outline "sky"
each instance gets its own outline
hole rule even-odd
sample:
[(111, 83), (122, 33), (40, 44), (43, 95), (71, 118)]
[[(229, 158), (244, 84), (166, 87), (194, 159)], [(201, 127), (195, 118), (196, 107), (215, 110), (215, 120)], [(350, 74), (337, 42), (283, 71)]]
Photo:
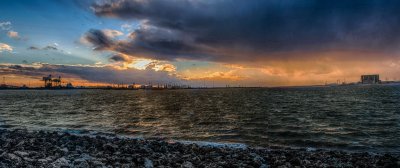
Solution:
[(345, 0), (329, 1), (317, 0), (151, 0), (3, 0), (0, 3), (0, 74), (7, 83), (18, 85), (27, 84), (34, 86), (42, 85), (41, 77), (49, 75), (62, 76), (65, 82), (71, 82), (75, 85), (107, 85), (112, 83), (137, 84), (157, 83), (186, 84), (194, 86), (283, 86), (316, 85), (338, 82), (358, 82), (362, 74), (380, 74), (382, 80), (400, 80), (400, 1), (360, 0), (349, 1)]

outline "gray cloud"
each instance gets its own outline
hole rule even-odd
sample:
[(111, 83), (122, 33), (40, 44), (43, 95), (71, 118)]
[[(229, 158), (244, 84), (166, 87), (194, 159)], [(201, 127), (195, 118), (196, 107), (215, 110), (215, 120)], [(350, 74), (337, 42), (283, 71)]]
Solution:
[(109, 59), (109, 61), (114, 62), (132, 62), (132, 58), (131, 60), (129, 57), (119, 54), (114, 54), (116, 55), (112, 55)]
[(52, 50), (56, 51), (59, 49), (55, 46), (50, 45), (46, 46), (42, 48), (37, 47), (33, 46), (28, 47), (27, 49), (30, 50)]
[[(130, 39), (124, 40), (113, 40), (96, 30), (90, 30), (84, 37), (99, 50), (108, 50), (121, 52), (126, 54), (167, 60), (171, 60), (179, 58), (224, 61), (256, 59), (275, 59), (281, 57), (280, 53), (288, 52), (292, 53), (301, 52), (321, 52), (333, 50), (347, 50), (387, 52), (397, 51), (400, 41), (399, 33), (400, 29), (400, 1), (357, 0), (353, 1), (342, 0), (334, 1), (325, 1), (313, 0), (307, 1), (251, 0), (247, 1), (237, 0), (211, 1), (181, 0), (151, 0), (147, 1), (137, 0), (114, 0), (92, 5), (93, 10), (96, 15), (102, 17), (111, 17), (126, 20), (140, 20), (144, 22), (141, 27), (133, 32)], [(300, 55), (291, 54), (288, 58), (305, 57)], [(356, 60), (364, 56), (356, 56)]]
[(154, 27), (152, 28), (143, 28), (134, 32), (130, 34), (129, 39), (125, 40), (116, 40), (106, 35), (102, 30), (92, 29), (85, 33), (83, 39), (85, 40), (94, 46), (94, 50), (105, 50), (114, 51), (138, 57), (143, 57), (162, 60), (172, 60), (176, 57), (169, 57), (173, 55), (182, 58), (191, 58), (201, 53), (208, 54), (200, 46), (196, 46), (189, 41), (182, 41), (181, 39), (177, 39), (182, 35), (174, 34), (173, 32), (166, 30), (161, 30), (158, 28)]
[(31, 46), (26, 49), (30, 50), (39, 50), (39, 48), (34, 46)]
[(55, 46), (51, 46), (49, 45), (41, 49), (46, 50), (57, 50), (59, 49)]
[(108, 49), (114, 45), (114, 41), (103, 32), (101, 30), (91, 29), (85, 34), (84, 39), (88, 42), (94, 45), (95, 46), (95, 50), (101, 50)]
[(139, 83), (158, 82), (162, 83), (173, 82), (179, 83), (181, 81), (173, 75), (171, 75), (164, 71), (156, 71), (149, 69), (141, 70), (130, 68), (122, 70), (109, 66), (98, 67), (96, 66), (89, 66), (75, 65), (77, 66), (69, 65), (62, 65), (42, 64), (31, 66), (33, 65), (12, 65), (0, 64), (0, 74), (9, 74), (22, 75), (36, 77), (41, 77), (50, 74), (56, 75), (56, 76), (60, 75), (63, 77), (70, 77), (78, 78), (94, 82), (113, 83)]

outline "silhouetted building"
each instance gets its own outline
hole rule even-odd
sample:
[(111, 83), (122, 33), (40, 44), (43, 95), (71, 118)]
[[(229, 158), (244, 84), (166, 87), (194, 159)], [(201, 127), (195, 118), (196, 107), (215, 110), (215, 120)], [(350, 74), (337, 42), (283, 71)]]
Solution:
[(379, 75), (378, 75), (374, 74), (376, 75), (362, 75), (361, 78), (361, 83), (364, 84), (376, 84), (381, 82), (379, 78)]
[(72, 89), (73, 88), (75, 87), (71, 84), (73, 83), (67, 83), (66, 88)]
[(58, 78), (52, 78), (52, 77), (50, 74), (48, 77), (44, 77), (43, 76), (42, 81), (44, 81), (44, 87), (47, 88), (61, 87), (61, 79), (60, 75)]
[(6, 84), (1, 84), (0, 87), (0, 89), (4, 89), (8, 87)]

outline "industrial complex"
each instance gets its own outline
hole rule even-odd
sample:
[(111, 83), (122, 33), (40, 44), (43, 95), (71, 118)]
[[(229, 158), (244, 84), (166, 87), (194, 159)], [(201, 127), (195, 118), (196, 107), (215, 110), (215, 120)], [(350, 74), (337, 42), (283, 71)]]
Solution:
[[(121, 84), (123, 83), (115, 84), (111, 84), (107, 86), (73, 86), (73, 84), (69, 82), (64, 82), (61, 76), (55, 77), (54, 78), (51, 74), (40, 79), (44, 84), (40, 87), (30, 87), (25, 85), (19, 86), (12, 85), (8, 85), (5, 80), (5, 77), (3, 77), (3, 81), (0, 85), (0, 89), (102, 89), (125, 90), (136, 90), (140, 89), (151, 90), (177, 89), (189, 89), (194, 88), (189, 85), (173, 84), (159, 84), (161, 83), (154, 84), (150, 82), (147, 84), (138, 84), (134, 83), (130, 84)], [(370, 74), (368, 75), (361, 75), (360, 81), (351, 83), (341, 82), (338, 79), (336, 83), (329, 83), (329, 85), (326, 81), (324, 86), (334, 86), (355, 85), (368, 85), (391, 84), (400, 84), (400, 81), (393, 80), (393, 81), (386, 80), (382, 82), (379, 74)], [(195, 87), (198, 88), (208, 88), (206, 87)], [(231, 88), (228, 85), (227, 88)]]

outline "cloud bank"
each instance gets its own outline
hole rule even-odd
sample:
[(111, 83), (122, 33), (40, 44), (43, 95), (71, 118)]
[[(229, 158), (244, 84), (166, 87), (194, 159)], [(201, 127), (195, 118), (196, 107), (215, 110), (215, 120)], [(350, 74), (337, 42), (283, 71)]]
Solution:
[[(137, 20), (141, 22), (141, 26), (130, 34), (128, 39), (118, 40), (111, 38), (102, 31), (94, 29), (88, 31), (84, 37), (98, 50), (108, 50), (135, 56), (163, 60), (189, 59), (196, 60), (207, 60), (225, 62), (235, 62), (252, 60), (301, 59), (310, 59), (310, 55), (332, 51), (356, 51), (392, 53), (397, 51), (400, 44), (399, 32), (400, 28), (400, 1), (357, 0), (353, 1), (341, 0), (332, 2), (315, 0), (305, 1), (252, 0), (248, 1), (236, 0), (212, 1), (188, 0), (173, 0), (169, 1), (159, 0), (113, 0), (97, 3), (92, 5), (93, 12), (100, 17), (108, 17), (126, 20)], [(352, 59), (363, 59), (364, 55), (355, 55)], [(346, 54), (343, 58), (350, 59)]]
[(104, 83), (123, 83), (127, 84), (132, 83), (140, 83), (145, 84), (150, 82), (153, 83), (166, 83), (173, 82), (178, 83), (182, 81), (165, 71), (155, 71), (151, 69), (140, 70), (132, 68), (122, 69), (117, 69), (111, 66), (96, 66), (74, 65), (64, 65), (42, 64), (35, 64), (31, 65), (21, 64), (0, 64), (0, 73), (5, 75), (10, 74), (25, 76), (36, 77), (48, 76), (46, 75), (52, 74), (56, 76), (60, 75), (65, 78), (76, 78), (85, 80), (93, 82)]

